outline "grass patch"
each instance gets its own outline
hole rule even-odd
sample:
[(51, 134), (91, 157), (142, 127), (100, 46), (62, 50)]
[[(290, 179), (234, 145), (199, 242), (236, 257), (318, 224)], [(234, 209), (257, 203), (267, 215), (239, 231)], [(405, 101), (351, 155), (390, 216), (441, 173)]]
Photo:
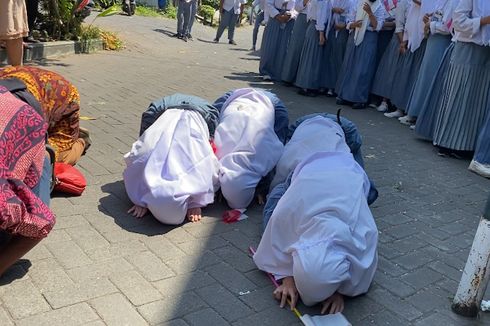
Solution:
[(177, 14), (177, 9), (174, 7), (170, 5), (164, 10), (162, 10), (152, 7), (139, 4), (136, 8), (135, 14), (140, 16), (151, 17), (163, 17), (173, 19), (175, 19)]
[(124, 48), (124, 44), (122, 40), (121, 40), (116, 33), (110, 31), (104, 30), (96, 26), (90, 25), (86, 26), (84, 24), (81, 28), (81, 33), (80, 37), (82, 41), (85, 41), (95, 39), (102, 39), (104, 49), (107, 50), (118, 51)]

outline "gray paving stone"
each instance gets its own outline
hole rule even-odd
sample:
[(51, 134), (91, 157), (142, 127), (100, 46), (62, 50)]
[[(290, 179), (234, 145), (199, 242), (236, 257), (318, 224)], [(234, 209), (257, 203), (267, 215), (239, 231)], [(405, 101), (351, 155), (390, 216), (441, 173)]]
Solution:
[(430, 287), (415, 294), (407, 299), (412, 305), (422, 312), (425, 313), (450, 306), (452, 304), (452, 300), (444, 290), (439, 290), (433, 287)]
[(167, 261), (166, 264), (168, 266), (178, 275), (190, 273), (199, 269), (201, 269), (221, 263), (223, 261), (216, 255), (210, 251), (205, 251), (200, 254), (187, 255), (185, 259), (180, 258)]
[(130, 326), (137, 325), (147, 325), (146, 321), (142, 318), (129, 302), (120, 294), (118, 293), (110, 295), (91, 300), (90, 303), (92, 306), (102, 318), (107, 325), (112, 325), (119, 326), (126, 325)]
[[(360, 325), (365, 324), (360, 320), (364, 320), (366, 317), (376, 313), (384, 309), (382, 305), (374, 301), (367, 296), (360, 296), (355, 298), (346, 298), (345, 303), (345, 309), (343, 313), (349, 321), (354, 325)], [(319, 306), (318, 308), (320, 311), (317, 310), (316, 315), (321, 311)]]
[(250, 256), (242, 251), (232, 246), (226, 246), (214, 250), (213, 252), (220, 257), (226, 262), (240, 272), (244, 273), (255, 269), (256, 268), (255, 264)]
[(393, 326), (410, 325), (410, 322), (405, 319), (400, 318), (399, 316), (388, 310), (384, 310), (374, 314), (368, 317), (362, 321), (363, 326), (364, 325), (389, 326)]
[(47, 249), (42, 242), (36, 246), (23, 257), (23, 258), (31, 261), (32, 262), (49, 258), (52, 258), (53, 256)]
[(128, 261), (132, 263), (139, 271), (144, 277), (150, 281), (155, 281), (174, 276), (175, 275), (170, 268), (165, 265), (156, 255), (149, 251), (138, 253), (138, 254), (127, 257)]
[(46, 245), (47, 247), (61, 265), (66, 268), (73, 268), (77, 267), (91, 264), (92, 262), (76, 243), (69, 241), (62, 241), (64, 242), (49, 243)]
[(156, 255), (164, 262), (174, 259), (180, 259), (186, 256), (184, 252), (183, 252), (175, 245), (166, 238), (159, 236), (154, 237), (150, 237), (144, 240), (145, 245)]
[(462, 324), (455, 321), (450, 318), (439, 313), (435, 313), (418, 321), (413, 325), (418, 326), (424, 326), (428, 325), (435, 326), (461, 326)]
[(441, 274), (437, 273), (432, 270), (428, 268), (421, 268), (417, 270), (409, 273), (399, 278), (404, 282), (410, 285), (417, 290), (423, 289), (431, 284), (441, 280), (443, 277)]
[(11, 319), (6, 311), (0, 306), (0, 325), (11, 326), (9, 325), (14, 325), (13, 321)]
[(41, 293), (48, 291), (52, 291), (56, 290), (61, 289), (68, 286), (73, 286), (74, 284), (63, 268), (52, 258), (48, 258), (37, 262), (29, 269), (29, 276), (33, 283), (38, 288)]
[(122, 273), (110, 276), (110, 279), (123, 294), (130, 300), (133, 305), (137, 306), (151, 302), (159, 300), (163, 297), (160, 292), (152, 286), (152, 284), (143, 278), (138, 272), (133, 270), (125, 273)]
[(229, 325), (229, 323), (225, 321), (222, 317), (213, 310), (209, 308), (201, 311), (196, 312), (189, 314), (184, 317), (187, 322), (192, 326), (204, 326), (211, 325), (215, 326)]
[(91, 324), (93, 322), (100, 322), (99, 317), (90, 307), (86, 302), (59, 309), (47, 311), (47, 312), (26, 318), (21, 320), (16, 323), (19, 326), (48, 326), (81, 325)]
[(101, 261), (88, 265), (67, 270), (67, 274), (77, 283), (85, 282), (89, 282), (91, 279), (103, 277), (108, 277), (112, 275), (124, 274), (135, 268), (123, 258), (115, 258), (109, 260)]
[(462, 274), (462, 270), (458, 270), (442, 262), (438, 261), (432, 263), (428, 265), (431, 269), (455, 281), (459, 283)]
[(408, 319), (406, 320), (412, 321), (422, 316), (422, 313), (417, 309), (406, 301), (402, 299), (391, 294), (385, 290), (379, 289), (375, 289), (374, 291), (372, 290), (366, 295), (379, 304), (383, 305), (387, 308), (392, 312), (396, 314), (403, 319)]
[(238, 320), (231, 325), (236, 326), (244, 326), (257, 325), (266, 326), (287, 325), (297, 321), (294, 313), (286, 308), (282, 309), (278, 307), (272, 307), (263, 311), (252, 315), (243, 319)]
[(206, 269), (211, 276), (228, 289), (235, 295), (241, 292), (251, 291), (255, 289), (256, 285), (243, 276), (243, 275), (229, 265), (225, 263), (219, 263), (221, 264), (214, 265)]
[(179, 275), (169, 278), (152, 283), (160, 292), (164, 297), (174, 297), (178, 296), (182, 293), (193, 290), (201, 288), (216, 283), (216, 281), (205, 272), (201, 271), (197, 271), (187, 274)]
[(138, 312), (151, 324), (158, 324), (170, 321), (177, 318), (180, 318), (193, 312), (201, 310), (207, 307), (206, 303), (202, 300), (193, 292), (187, 292), (177, 297), (169, 298), (163, 300), (157, 301), (138, 307)]
[(160, 323), (156, 326), (190, 326), (184, 320), (180, 319), (175, 319), (168, 322)]
[(2, 300), (6, 309), (7, 309), (14, 319), (21, 319), (44, 312), (49, 311), (50, 309), (49, 305), (37, 289), (30, 280), (23, 280), (10, 284), (2, 293)]
[(70, 228), (64, 229), (70, 236), (78, 245), (81, 248), (85, 251), (88, 250), (100, 247), (104, 247), (109, 246), (109, 242), (102, 237), (97, 231), (90, 226), (78, 226)]
[(98, 248), (90, 250), (86, 250), (86, 253), (92, 261), (102, 261), (112, 259), (119, 257), (123, 257), (127, 256), (136, 255), (144, 251), (147, 251), (148, 249), (141, 241), (137, 240), (127, 241), (129, 242), (111, 243), (108, 247)]
[(274, 288), (271, 284), (267, 287), (252, 291), (248, 294), (240, 296), (239, 297), (240, 300), (256, 311), (259, 312), (268, 308), (279, 305), (273, 297), (272, 293)]
[[(54, 227), (55, 230), (59, 230), (77, 227), (87, 227), (88, 223), (86, 219), (81, 215), (68, 215), (70, 216), (60, 215), (62, 216), (57, 216), (56, 223)], [(84, 196), (79, 198), (85, 198), (86, 196), (86, 192), (84, 192)]]
[[(413, 294), (417, 291), (412, 285), (407, 284), (402, 281), (400, 277), (396, 278), (390, 276), (381, 272), (377, 272), (375, 275), (374, 282), (380, 286), (386, 289), (395, 295), (403, 298)], [(407, 274), (410, 275), (412, 274)]]
[(219, 236), (214, 236), (207, 238), (195, 239), (176, 244), (182, 251), (189, 255), (196, 255), (201, 253), (207, 250), (213, 250), (227, 245), (229, 243)]
[(411, 270), (426, 265), (435, 259), (431, 256), (424, 253), (420, 251), (417, 252), (413, 252), (393, 259), (394, 262), (398, 264), (404, 268), (408, 270)]
[(218, 284), (215, 284), (196, 290), (197, 294), (210, 306), (214, 308), (214, 310), (218, 312), (220, 316), (231, 322), (236, 320), (247, 316), (252, 314), (253, 312), (250, 308), (240, 301), (236, 296), (231, 293), (226, 289)]

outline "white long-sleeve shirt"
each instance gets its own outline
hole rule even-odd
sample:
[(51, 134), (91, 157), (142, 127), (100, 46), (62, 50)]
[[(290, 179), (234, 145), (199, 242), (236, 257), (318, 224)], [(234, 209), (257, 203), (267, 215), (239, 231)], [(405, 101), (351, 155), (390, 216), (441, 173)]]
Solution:
[(315, 27), (317, 31), (324, 31), (329, 18), (329, 15), (331, 11), (331, 4), (330, 0), (310, 0), (308, 6), (307, 17), (308, 21), (313, 20), (316, 22)]
[(457, 4), (458, 4), (459, 0), (438, 0), (432, 17), (436, 19), (430, 22), (430, 30), (431, 34), (438, 34), (449, 35), (452, 30), (452, 17)]
[(264, 11), (265, 7), (265, 5), (266, 1), (264, 0), (254, 0), (252, 4), (252, 7), (256, 7), (258, 6), (260, 10)]
[[(369, 22), (369, 24), (367, 28), (368, 31), (375, 31), (379, 32), (382, 29), (385, 18), (385, 11), (382, 5), (381, 5), (372, 13), (375, 17), (377, 22), (377, 26), (375, 30)], [(350, 29), (350, 24), (355, 22), (356, 18), (357, 10), (358, 7), (360, 7), (359, 3), (365, 3), (365, 2), (369, 3), (368, 1), (362, 0), (358, 0), (357, 4), (352, 6), (350, 11), (347, 17), (347, 28)]]
[(490, 0), (460, 0), (459, 4), (456, 8), (453, 17), (453, 24), (456, 34), (456, 40), (462, 42), (471, 42), (479, 45), (490, 46), (490, 25), (480, 26), (481, 17), (482, 18), (490, 15)]
[(346, 23), (347, 19), (347, 17), (351, 11), (352, 11), (355, 4), (352, 0), (332, 0), (331, 3), (331, 9), (336, 8), (340, 8), (344, 10), (345, 11), (341, 14), (335, 13), (332, 12), (330, 20), (330, 24), (331, 28), (334, 24), (345, 23)]
[(223, 9), (227, 11), (229, 11), (233, 9), (235, 14), (240, 14), (241, 6), (247, 2), (246, 0), (224, 0), (223, 5)]
[(395, 14), (395, 22), (396, 24), (395, 33), (399, 33), (404, 32), (405, 28), (405, 25), (409, 8), (409, 5), (408, 0), (400, 0), (397, 5), (396, 11)]
[(302, 13), (307, 14), (308, 9), (309, 5), (309, 2), (305, 5), (303, 0), (299, 0), (295, 2), (295, 9), (298, 13)]
[(269, 15), (272, 18), (279, 14), (283, 11), (290, 12), (293, 19), (296, 12), (294, 9), (295, 5), (295, 1), (293, 0), (267, 0), (266, 3), (266, 8)]

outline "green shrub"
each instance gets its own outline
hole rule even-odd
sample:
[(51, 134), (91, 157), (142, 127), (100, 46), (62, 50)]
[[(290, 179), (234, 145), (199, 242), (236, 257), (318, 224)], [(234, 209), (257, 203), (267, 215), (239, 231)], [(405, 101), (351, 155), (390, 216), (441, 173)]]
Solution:
[(171, 19), (176, 19), (177, 15), (177, 8), (171, 5), (169, 5), (165, 8), (164, 12), (164, 16)]
[(220, 1), (221, 0), (202, 0), (202, 6), (209, 6), (217, 10), (219, 9)]
[(212, 7), (208, 5), (201, 5), (198, 10), (198, 14), (204, 18), (204, 20), (211, 22), (215, 12), (215, 9)]

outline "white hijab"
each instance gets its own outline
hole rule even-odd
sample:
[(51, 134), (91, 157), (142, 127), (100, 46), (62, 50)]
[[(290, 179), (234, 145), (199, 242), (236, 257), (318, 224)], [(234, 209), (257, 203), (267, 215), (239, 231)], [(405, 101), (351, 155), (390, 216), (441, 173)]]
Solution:
[(372, 215), (367, 204), (366, 198), (370, 183), (364, 171), (355, 161), (351, 153), (341, 152), (318, 152), (304, 160), (294, 171), (290, 186), (278, 203), (268, 223), (256, 253), (253, 258), (259, 269), (281, 277), (293, 276), (302, 301), (308, 306), (324, 300), (337, 291), (343, 295), (354, 296), (367, 292), (374, 276), (377, 264), (377, 244), (378, 232)]
[(158, 221), (167, 224), (179, 224), (183, 222), (188, 208), (203, 207), (214, 201), (214, 193), (217, 189), (218, 177), (218, 162), (209, 142), (209, 131), (206, 123), (200, 114), (194, 111), (187, 110), (169, 109), (158, 118), (133, 145), (131, 151), (124, 156), (127, 166), (123, 174), (127, 194), (133, 203), (148, 208)]
[(343, 131), (339, 124), (326, 117), (319, 116), (315, 116), (301, 123), (294, 132), (289, 142), (287, 143), (276, 167), (275, 175), (271, 183), (270, 189), (272, 190), (277, 184), (284, 182), (291, 172), (295, 169), (298, 164), (314, 153), (322, 151), (342, 152), (349, 153), (350, 150), (345, 141), (345, 136)]
[(356, 13), (355, 21), (362, 20), (362, 26), (355, 29), (354, 40), (356, 46), (360, 45), (363, 41), (365, 33), (369, 24), (369, 17), (367, 13), (362, 9), (365, 3), (369, 4), (373, 13), (374, 14), (381, 4), (380, 0), (376, 0), (375, 2), (365, 1), (359, 1)]
[(220, 163), (219, 179), (223, 195), (232, 209), (245, 209), (252, 201), (258, 182), (272, 170), (281, 156), (284, 146), (277, 136), (274, 130), (275, 113), (273, 104), (264, 93), (251, 88), (235, 90), (224, 104), (220, 116), (220, 122), (216, 130), (214, 140), (217, 150), (216, 154)]
[[(424, 12), (420, 6), (416, 4), (411, 0), (410, 1), (410, 7), (407, 15), (407, 19), (406, 23), (405, 28), (404, 40), (408, 40), (408, 48), (412, 53), (416, 51), (420, 46), (424, 38), (424, 29), (425, 25), (423, 21), (423, 18), (426, 12)], [(424, 0), (423, 3), (428, 0)]]

